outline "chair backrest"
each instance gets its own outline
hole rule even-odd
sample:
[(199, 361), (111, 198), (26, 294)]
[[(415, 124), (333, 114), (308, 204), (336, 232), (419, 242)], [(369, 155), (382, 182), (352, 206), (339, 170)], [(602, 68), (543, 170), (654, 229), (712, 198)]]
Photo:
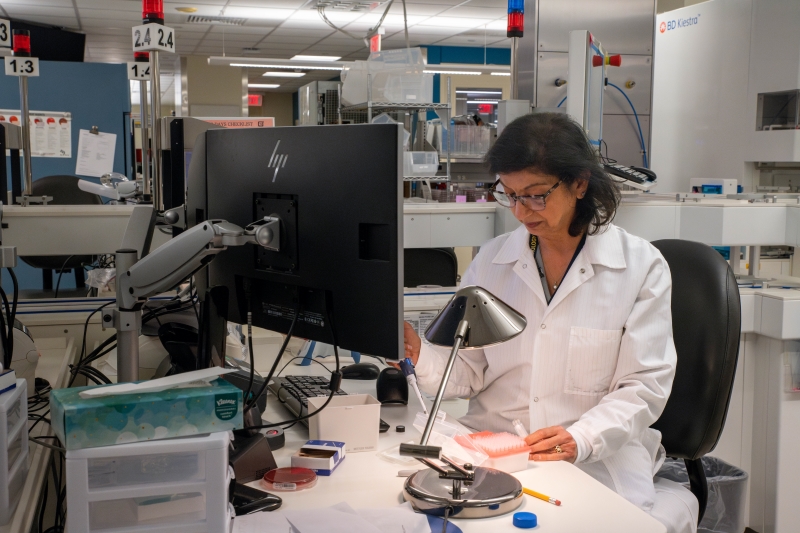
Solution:
[(691, 460), (698, 459), (714, 449), (722, 432), (729, 404), (738, 359), (741, 325), (740, 297), (735, 277), (728, 264), (717, 251), (704, 244), (682, 240), (661, 240), (651, 243), (662, 253), (670, 268), (672, 280), (672, 309), (673, 333), (677, 356), (677, 369), (672, 391), (664, 411), (653, 427), (662, 432), (662, 441), (668, 456)]
[(54, 175), (37, 179), (32, 182), (32, 188), (31, 192), (33, 196), (52, 196), (53, 200), (49, 205), (97, 205), (102, 204), (101, 196), (79, 189), (78, 186), (79, 177), (68, 175)]
[(452, 287), (456, 285), (458, 272), (457, 258), (452, 248), (417, 248), (404, 250), (404, 287), (416, 287), (422, 285), (437, 285), (445, 287)]

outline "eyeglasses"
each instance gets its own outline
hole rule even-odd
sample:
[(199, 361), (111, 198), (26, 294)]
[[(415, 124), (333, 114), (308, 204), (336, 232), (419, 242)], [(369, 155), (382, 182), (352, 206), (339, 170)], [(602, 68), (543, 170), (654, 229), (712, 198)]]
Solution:
[(562, 182), (560, 179), (555, 185), (542, 195), (526, 195), (518, 196), (514, 194), (508, 194), (502, 191), (495, 189), (500, 182), (498, 179), (493, 185), (490, 190), (498, 204), (504, 207), (513, 208), (518, 201), (529, 210), (534, 211), (541, 211), (545, 209), (546, 205), (546, 199)]

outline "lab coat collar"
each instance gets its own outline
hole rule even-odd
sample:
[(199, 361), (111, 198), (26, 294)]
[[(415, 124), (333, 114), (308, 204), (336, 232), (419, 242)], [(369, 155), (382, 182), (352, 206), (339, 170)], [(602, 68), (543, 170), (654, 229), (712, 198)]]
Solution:
[[(614, 269), (623, 269), (627, 267), (619, 234), (619, 228), (610, 224), (600, 233), (588, 236), (583, 249), (580, 255), (584, 256), (589, 264), (600, 265)], [(530, 258), (529, 234), (525, 226), (521, 226), (511, 233), (492, 261), (495, 264), (506, 264)]]

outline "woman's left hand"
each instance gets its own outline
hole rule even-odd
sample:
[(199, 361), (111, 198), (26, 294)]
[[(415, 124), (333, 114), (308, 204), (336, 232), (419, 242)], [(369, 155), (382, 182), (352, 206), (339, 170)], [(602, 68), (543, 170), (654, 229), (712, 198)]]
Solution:
[[(562, 426), (554, 426), (546, 428), (540, 429), (524, 438), (526, 442), (530, 447), (529, 459), (536, 461), (555, 461), (562, 460), (574, 463), (577, 457), (577, 445), (571, 434), (565, 430)], [(560, 453), (557, 451), (556, 446), (560, 448)]]

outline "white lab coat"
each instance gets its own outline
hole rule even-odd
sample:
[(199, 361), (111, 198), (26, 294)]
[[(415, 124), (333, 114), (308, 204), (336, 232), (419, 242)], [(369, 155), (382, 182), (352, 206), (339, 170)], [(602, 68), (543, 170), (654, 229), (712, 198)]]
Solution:
[[(462, 286), (477, 285), (487, 289), (526, 317), (528, 326), (518, 337), (495, 347), (460, 351), (446, 393), (448, 397), (470, 398), (468, 413), (461, 421), (471, 429), (514, 432), (512, 421), (519, 418), (529, 432), (560, 424), (572, 434), (578, 445), (578, 467), (647, 512), (652, 512), (657, 499), (653, 476), (665, 458), (660, 433), (649, 426), (661, 415), (671, 390), (676, 363), (671, 316), (671, 276), (666, 262), (655, 247), (611, 224), (603, 233), (589, 236), (548, 307), (529, 243), (529, 234), (524, 226), (484, 244), (462, 279)], [(422, 389), (434, 395), (444, 370), (448, 350), (423, 343), (416, 371)], [(689, 531), (684, 526), (669, 527), (669, 531)]]

